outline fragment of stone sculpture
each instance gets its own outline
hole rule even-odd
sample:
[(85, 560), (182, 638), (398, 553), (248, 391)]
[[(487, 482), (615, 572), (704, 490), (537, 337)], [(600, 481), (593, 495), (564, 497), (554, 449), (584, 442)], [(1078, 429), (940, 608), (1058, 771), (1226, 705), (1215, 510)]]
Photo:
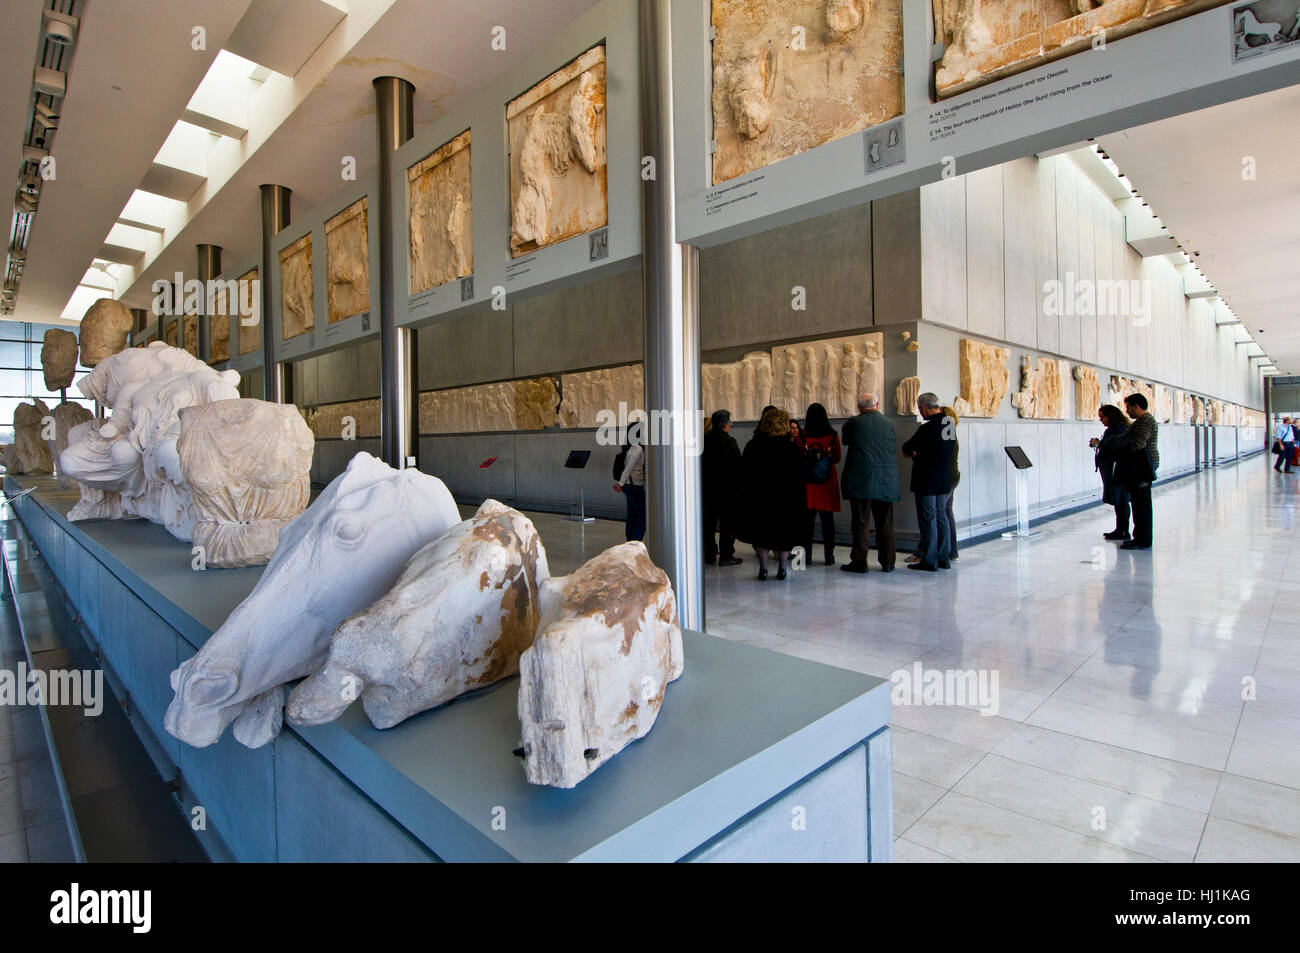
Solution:
[(50, 409), (38, 397), (30, 403), (20, 403), (15, 407), (13, 419), (14, 439), (11, 464), (7, 471), (16, 474), (48, 474), (53, 472), (53, 463), (45, 434), (51, 431), (46, 424), (50, 417)]
[[(76, 383), (83, 395), (113, 410), (110, 418), (95, 428), (74, 428), (60, 461), (64, 471), (81, 485), (97, 491), (120, 494), (124, 516), (138, 516), (162, 525), (176, 538), (189, 542), (195, 520), (176, 445), (180, 434), (179, 410), (188, 406), (238, 397), (238, 371), (218, 372), (185, 351), (154, 341), (146, 349), (132, 348), (109, 357)], [(68, 518), (76, 520), (88, 512), (101, 515), (102, 499), (94, 493), (84, 508), (74, 507)]]
[(71, 386), (78, 360), (78, 342), (75, 334), (60, 328), (50, 328), (45, 331), (40, 355), (46, 391), (55, 392)]
[(64, 490), (71, 490), (77, 487), (75, 480), (65, 472), (60, 461), (62, 452), (68, 445), (70, 432), (75, 426), (93, 420), (93, 413), (83, 405), (73, 401), (65, 401), (53, 407), (54, 434), (47, 442), (60, 488)]
[(279, 532), (305, 509), (310, 495), (310, 474), (314, 445), (313, 435), (295, 406), (239, 397), (182, 408), (177, 451), (195, 515), (192, 542), (202, 550), (207, 568), (233, 568), (266, 564), (275, 549)]
[(649, 733), (663, 705), (667, 684), (681, 675), (685, 663), (673, 589), (665, 573), (652, 563), (642, 542), (628, 542), (604, 551), (567, 576), (551, 578), (542, 583), (540, 623), (533, 644), (521, 656), (518, 707), (523, 742), (518, 750), (529, 783), (572, 789), (629, 744)]
[(473, 517), (452, 527), (412, 556), (391, 590), (366, 609), (346, 620), (332, 633), (325, 667), (292, 690), (285, 712), (290, 724), (309, 726), (333, 721), (358, 697), (374, 727), (387, 729), (418, 713), (517, 673), (521, 653), (532, 644), (539, 620), (539, 586), (549, 575), (545, 553), (534, 525), (521, 513), (489, 498)]
[(235, 738), (247, 747), (259, 747), (273, 740), (283, 723), (283, 684), (317, 673), (326, 660), (331, 635), (342, 621), (371, 605), (393, 587), (410, 556), (461, 521), (454, 501), (442, 481), (413, 469), (394, 470), (367, 453), (357, 453), (345, 469), (300, 516), (280, 532), (277, 548), (256, 586), (197, 653), (172, 673), (173, 700), (163, 722), (169, 734), (197, 748), (215, 743), (232, 721)]
[(134, 320), (129, 308), (120, 302), (110, 298), (101, 298), (90, 305), (82, 319), (79, 330), (80, 363), (85, 367), (94, 368), (102, 361), (126, 348), (128, 336), (134, 324)]

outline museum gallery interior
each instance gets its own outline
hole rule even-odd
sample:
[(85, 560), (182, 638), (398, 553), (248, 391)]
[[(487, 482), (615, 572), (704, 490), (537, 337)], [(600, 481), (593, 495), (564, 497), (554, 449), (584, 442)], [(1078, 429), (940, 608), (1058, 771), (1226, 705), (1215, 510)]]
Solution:
[(1296, 266), (1300, 137), (1300, 0), (180, 0), (7, 0), (0, 63), (0, 159), (17, 172), (0, 310), (3, 602), (0, 608), (0, 861), (452, 861), (1267, 862), (1300, 860), (1300, 519), (1300, 270)]

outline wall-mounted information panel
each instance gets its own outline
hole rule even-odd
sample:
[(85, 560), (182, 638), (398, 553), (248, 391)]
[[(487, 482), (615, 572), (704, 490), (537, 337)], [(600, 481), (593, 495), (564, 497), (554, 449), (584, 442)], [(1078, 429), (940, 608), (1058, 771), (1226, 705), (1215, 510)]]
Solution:
[(710, 245), (1051, 148), (1300, 82), (1300, 43), (1253, 29), (1268, 7), (1288, 7), (1294, 27), (1297, 4), (1270, 0), (1123, 0), (1083, 5), (1053, 0), (731, 0), (672, 0), (678, 241)]
[(620, 0), (604, 0), (540, 46), (521, 65), (445, 115), (395, 152), (393, 164), (396, 305), (398, 324), (419, 324), (483, 301), (503, 301), (507, 295), (608, 273), (641, 253), (640, 194), (643, 166), (640, 146), (636, 4)]
[(379, 333), (378, 315), (380, 292), (378, 278), (379, 237), (377, 209), (377, 170), (372, 167), (300, 217), (273, 239), (271, 286), (273, 337), (277, 362), (295, 361), (354, 343)]

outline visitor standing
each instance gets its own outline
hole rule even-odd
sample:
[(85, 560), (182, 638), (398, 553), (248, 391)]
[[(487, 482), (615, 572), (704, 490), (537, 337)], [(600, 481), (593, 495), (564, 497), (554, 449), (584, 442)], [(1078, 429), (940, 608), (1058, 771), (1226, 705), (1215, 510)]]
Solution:
[(1158, 440), (1158, 424), (1148, 408), (1148, 401), (1144, 395), (1136, 393), (1125, 398), (1125, 409), (1132, 422), (1123, 434), (1108, 445), (1107, 456), (1113, 455), (1115, 466), (1114, 478), (1127, 492), (1131, 505), (1133, 524), (1132, 539), (1122, 543), (1120, 548), (1128, 550), (1151, 550), (1153, 543), (1153, 516), (1152, 485), (1155, 481), (1159, 465)]
[(758, 580), (767, 580), (769, 555), (776, 554), (778, 561), (778, 579), (786, 580), (790, 551), (801, 541), (806, 500), (802, 452), (791, 437), (789, 414), (773, 407), (764, 414), (757, 431), (747, 444), (742, 455), (741, 478), (741, 510), (736, 526), (737, 537), (753, 546), (759, 562)]
[[(1296, 444), (1296, 433), (1295, 422), (1289, 417), (1283, 417), (1281, 422), (1275, 430), (1275, 454), (1280, 447), (1281, 453), (1274, 467), (1275, 471), (1290, 473)], [(1285, 470), (1282, 469), (1285, 463)]]
[(1132, 537), (1129, 531), (1130, 505), (1127, 490), (1114, 479), (1115, 461), (1111, 453), (1112, 446), (1127, 430), (1130, 421), (1118, 407), (1107, 404), (1099, 408), (1098, 417), (1106, 428), (1101, 438), (1091, 438), (1089, 444), (1095, 451), (1094, 457), (1095, 469), (1099, 473), (1103, 489), (1103, 503), (1113, 506), (1116, 518), (1115, 529), (1102, 535), (1109, 540), (1129, 541)]
[(735, 438), (730, 435), (732, 423), (731, 413), (726, 409), (713, 412), (709, 421), (711, 425), (704, 437), (701, 464), (705, 562), (725, 567), (739, 565), (743, 561), (735, 555), (735, 516), (737, 495), (740, 488), (741, 452)]
[(644, 463), (645, 456), (638, 425), (629, 430), (629, 443), (625, 451), (626, 455), (623, 471), (618, 482), (614, 484), (615, 491), (623, 493), (626, 500), (625, 536), (627, 541), (643, 541), (646, 530), (646, 505)]
[(952, 490), (951, 475), (952, 457), (955, 447), (955, 427), (941, 409), (936, 395), (927, 391), (918, 397), (918, 411), (925, 421), (902, 447), (903, 454), (913, 459), (910, 489), (915, 496), (920, 538), (921, 561), (907, 565), (910, 570), (931, 571), (949, 568), (950, 538), (947, 511), (947, 498)]
[(893, 516), (894, 503), (899, 499), (896, 434), (893, 424), (880, 412), (878, 396), (865, 392), (857, 400), (858, 414), (846, 421), (842, 429), (842, 441), (846, 451), (842, 481), (843, 495), (850, 503), (853, 542), (849, 562), (840, 567), (845, 572), (866, 573), (869, 545), (869, 517), (875, 523), (879, 564), (883, 572), (894, 572), (896, 555)]
[(841, 500), (837, 468), (842, 458), (841, 442), (831, 425), (825, 407), (818, 402), (808, 407), (800, 443), (804, 457), (807, 513), (805, 558), (811, 563), (813, 539), (816, 523), (820, 519), (825, 566), (835, 565), (835, 527), (834, 514), (841, 511)]

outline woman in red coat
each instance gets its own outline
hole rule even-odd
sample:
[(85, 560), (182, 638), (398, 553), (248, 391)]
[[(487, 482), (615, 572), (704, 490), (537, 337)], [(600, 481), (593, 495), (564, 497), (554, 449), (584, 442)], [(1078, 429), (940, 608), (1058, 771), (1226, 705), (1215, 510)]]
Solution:
[[(831, 425), (825, 407), (818, 402), (808, 406), (800, 443), (804, 453), (807, 509), (806, 556), (810, 563), (815, 525), (820, 516), (823, 546), (826, 565), (834, 565), (835, 531), (834, 514), (842, 509), (837, 468), (843, 455), (840, 439)], [(816, 482), (819, 469), (826, 472), (822, 482)]]

